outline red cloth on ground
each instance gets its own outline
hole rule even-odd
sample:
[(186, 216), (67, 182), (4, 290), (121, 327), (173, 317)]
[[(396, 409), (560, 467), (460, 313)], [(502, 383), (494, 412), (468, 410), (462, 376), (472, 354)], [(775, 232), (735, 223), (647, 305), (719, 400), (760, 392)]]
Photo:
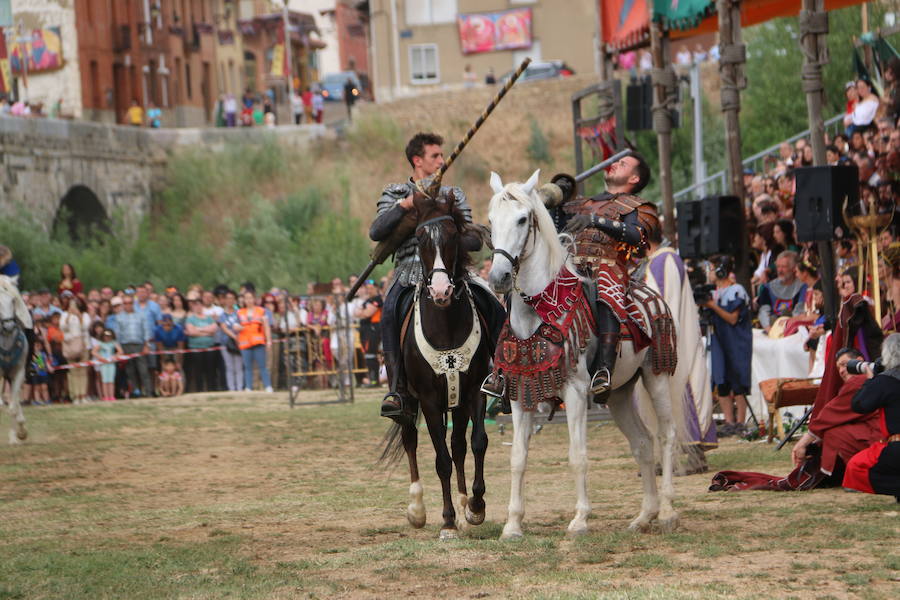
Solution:
[(818, 396), (809, 421), (809, 431), (822, 439), (821, 469), (828, 474), (833, 473), (837, 457), (841, 458), (845, 464), (857, 453), (883, 437), (881, 433), (878, 413), (860, 414), (851, 409), (851, 400), (867, 379), (865, 375), (857, 375), (848, 379), (832, 399), (824, 401)]

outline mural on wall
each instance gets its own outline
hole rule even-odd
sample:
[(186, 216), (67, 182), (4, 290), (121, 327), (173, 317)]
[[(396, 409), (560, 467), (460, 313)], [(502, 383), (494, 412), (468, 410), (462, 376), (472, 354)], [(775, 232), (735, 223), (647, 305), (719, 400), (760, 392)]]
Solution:
[(532, 44), (532, 8), (521, 8), (498, 12), (463, 14), (459, 15), (457, 20), (461, 45), (463, 54), (471, 54), (495, 51), (530, 48)]
[(60, 27), (50, 27), (43, 29), (33, 29), (30, 34), (30, 41), (23, 44), (12, 44), (9, 49), (9, 59), (12, 72), (16, 74), (23, 74), (23, 57), (27, 59), (27, 70), (29, 74), (55, 70), (63, 66), (62, 48)]
[(11, 91), (12, 81), (12, 75), (10, 69), (9, 60), (7, 52), (5, 35), (2, 27), (0, 27), (0, 94), (7, 94)]

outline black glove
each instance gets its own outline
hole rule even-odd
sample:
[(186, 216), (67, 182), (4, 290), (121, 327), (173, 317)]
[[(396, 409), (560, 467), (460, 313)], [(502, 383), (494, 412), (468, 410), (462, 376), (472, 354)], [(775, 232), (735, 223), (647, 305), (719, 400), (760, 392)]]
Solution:
[(577, 233), (588, 227), (594, 226), (593, 221), (593, 216), (586, 214), (576, 214), (569, 218), (565, 230), (568, 233)]

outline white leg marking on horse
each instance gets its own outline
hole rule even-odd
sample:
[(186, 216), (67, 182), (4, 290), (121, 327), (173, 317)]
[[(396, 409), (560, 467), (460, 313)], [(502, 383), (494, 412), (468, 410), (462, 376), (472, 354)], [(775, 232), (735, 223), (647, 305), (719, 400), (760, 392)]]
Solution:
[(673, 531), (678, 525), (678, 514), (673, 505), (675, 496), (674, 483), (674, 456), (676, 444), (676, 434), (669, 392), (669, 377), (665, 375), (650, 375), (643, 378), (645, 384), (652, 399), (657, 419), (662, 457), (662, 477), (658, 523), (661, 529), (665, 532)]
[(410, 524), (415, 528), (422, 528), (426, 522), (426, 514), (423, 499), (423, 486), (418, 480), (410, 484), (409, 494), (411, 500), (407, 510), (407, 517)]
[(608, 405), (617, 425), (628, 440), (633, 455), (639, 465), (643, 490), (643, 498), (641, 512), (629, 525), (629, 530), (645, 531), (649, 530), (651, 521), (659, 514), (659, 499), (655, 476), (655, 465), (653, 439), (639, 417), (632, 401), (633, 386), (626, 386), (613, 392)]
[(588, 376), (582, 356), (577, 373), (572, 376), (564, 392), (564, 398), (566, 406), (566, 414), (569, 436), (569, 460), (575, 481), (576, 493), (576, 509), (574, 517), (567, 527), (567, 535), (574, 536), (586, 534), (588, 530), (587, 519), (591, 511), (591, 506), (587, 491), (587, 404), (586, 395)]
[(469, 524), (466, 517), (469, 512), (468, 509), (468, 496), (459, 492), (457, 498), (456, 519), (456, 524), (459, 531), (465, 531), (468, 527)]
[(521, 525), (524, 514), (524, 476), (527, 463), (528, 446), (532, 432), (532, 412), (523, 412), (518, 402), (512, 402), (513, 429), (513, 443), (510, 456), (511, 478), (511, 487), (507, 521), (505, 525), (500, 539), (505, 540), (519, 539), (523, 535)]

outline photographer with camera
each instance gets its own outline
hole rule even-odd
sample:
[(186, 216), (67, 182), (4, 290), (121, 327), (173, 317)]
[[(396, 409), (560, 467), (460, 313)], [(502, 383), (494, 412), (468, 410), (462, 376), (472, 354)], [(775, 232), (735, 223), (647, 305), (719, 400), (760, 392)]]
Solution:
[(864, 367), (870, 378), (854, 396), (851, 402), (852, 409), (857, 413), (877, 415), (881, 431), (881, 439), (852, 457), (847, 465), (843, 482), (845, 488), (876, 494), (893, 495), (900, 503), (900, 334), (894, 333), (885, 339), (882, 351), (883, 368), (877, 362), (854, 366)]
[[(842, 481), (845, 467), (853, 456), (881, 437), (877, 414), (860, 415), (851, 408), (851, 400), (867, 380), (866, 374), (861, 374), (860, 367), (871, 363), (862, 363), (862, 354), (857, 349), (844, 347), (836, 353), (836, 365), (843, 383), (837, 395), (829, 399), (815, 402), (809, 421), (809, 431), (805, 433), (792, 450), (792, 457), (795, 468), (818, 454), (821, 478), (832, 477), (834, 486)], [(819, 485), (818, 480), (812, 485)]]
[(696, 299), (699, 306), (712, 310), (711, 355), (712, 378), (719, 404), (725, 416), (726, 424), (720, 433), (724, 436), (743, 432), (747, 409), (746, 396), (750, 392), (751, 376), (752, 344), (751, 321), (749, 311), (750, 299), (745, 289), (731, 280), (730, 276), (734, 267), (731, 257), (725, 256), (715, 260), (715, 269), (709, 274), (716, 288), (704, 299)]

